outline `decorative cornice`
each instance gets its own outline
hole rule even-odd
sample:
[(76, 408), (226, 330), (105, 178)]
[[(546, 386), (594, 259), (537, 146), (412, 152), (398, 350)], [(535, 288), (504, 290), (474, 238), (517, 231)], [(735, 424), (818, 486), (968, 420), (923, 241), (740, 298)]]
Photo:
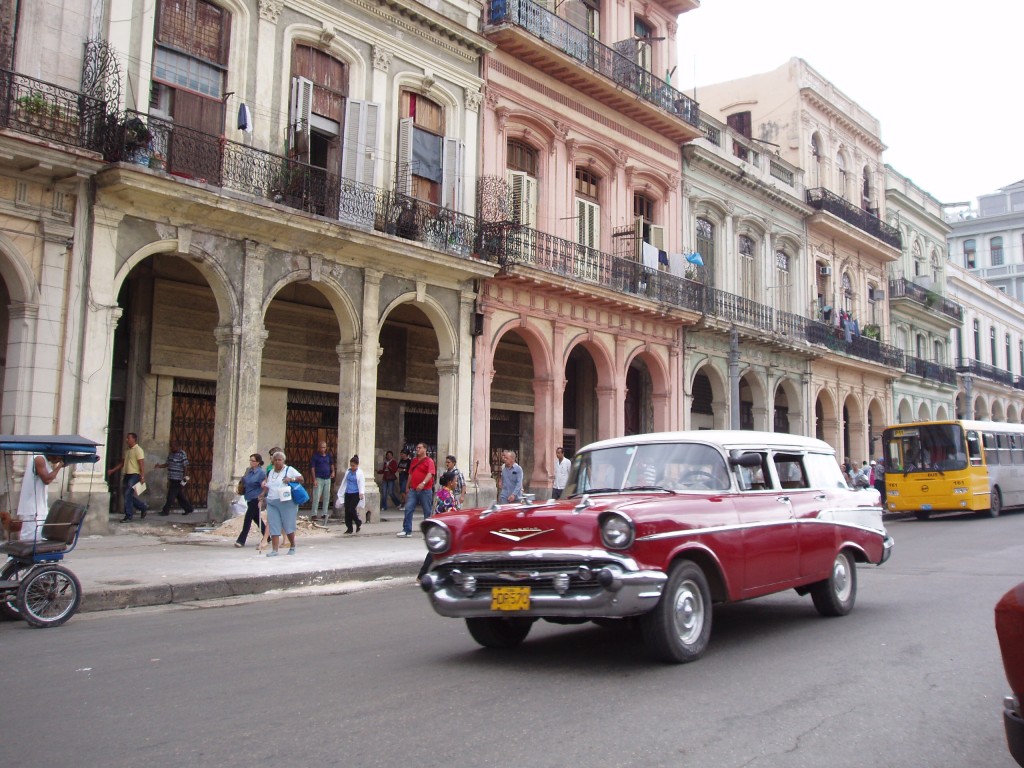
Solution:
[(259, 14), (261, 19), (276, 24), (284, 5), (284, 0), (259, 0)]

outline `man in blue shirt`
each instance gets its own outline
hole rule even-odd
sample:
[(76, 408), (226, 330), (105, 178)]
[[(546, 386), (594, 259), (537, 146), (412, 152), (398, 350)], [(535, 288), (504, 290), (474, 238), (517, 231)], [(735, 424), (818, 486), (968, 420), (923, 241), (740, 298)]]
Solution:
[(165, 462), (156, 464), (155, 468), (166, 468), (168, 485), (165, 503), (159, 515), (168, 516), (170, 509), (175, 502), (179, 503), (185, 515), (192, 514), (193, 506), (187, 497), (185, 490), (187, 482), (187, 469), (189, 462), (187, 455), (176, 440), (171, 440), (170, 445), (170, 450)]
[[(311, 456), (311, 467), (315, 484), (312, 495), (310, 517), (322, 516), (325, 526), (330, 512), (331, 485), (335, 475), (335, 461), (332, 453), (328, 451), (326, 442), (321, 440), (317, 451)], [(317, 507), (321, 507), (319, 513)]]
[(522, 501), (523, 485), (523, 470), (516, 462), (516, 452), (506, 449), (502, 454), (504, 464), (501, 471), (501, 485), (499, 491), (498, 502), (502, 504)]

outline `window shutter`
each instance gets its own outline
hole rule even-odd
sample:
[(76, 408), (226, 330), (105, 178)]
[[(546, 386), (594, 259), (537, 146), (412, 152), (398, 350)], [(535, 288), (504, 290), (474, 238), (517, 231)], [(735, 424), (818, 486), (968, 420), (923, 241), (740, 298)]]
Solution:
[(650, 243), (652, 245), (660, 250), (666, 250), (664, 244), (665, 240), (664, 233), (664, 227), (662, 226), (650, 224)]
[(599, 242), (599, 206), (589, 201), (577, 198), (577, 241), (580, 245), (596, 249)]
[(510, 215), (515, 222), (525, 227), (535, 228), (536, 224), (537, 194), (537, 181), (523, 172), (509, 172), (509, 181), (511, 193), (511, 208)]
[(644, 241), (643, 238), (643, 231), (644, 219), (640, 216), (634, 217), (634, 257), (636, 261), (642, 263), (643, 259), (642, 245)]
[(462, 201), (462, 167), (463, 145), (457, 138), (444, 138), (442, 162), (442, 174), (443, 184), (441, 202), (442, 206), (456, 210), (460, 209)]
[(292, 158), (305, 162), (309, 162), (309, 136), (313, 89), (312, 81), (304, 77), (292, 77), (291, 97), (289, 121), (291, 138), (289, 153)]
[(342, 177), (347, 180), (371, 186), (375, 183), (375, 161), (377, 141), (377, 130), (380, 108), (379, 104), (359, 100), (349, 99), (346, 106), (345, 134), (342, 158)]
[(414, 125), (413, 118), (402, 118), (399, 123), (399, 128), (395, 192), (412, 196), (412, 146)]

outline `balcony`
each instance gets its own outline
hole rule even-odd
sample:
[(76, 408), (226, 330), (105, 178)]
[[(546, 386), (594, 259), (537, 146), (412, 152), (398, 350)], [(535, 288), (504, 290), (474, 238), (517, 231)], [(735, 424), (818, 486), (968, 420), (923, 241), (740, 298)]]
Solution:
[[(59, 86), (0, 68), (0, 127), (11, 136), (22, 136), (27, 140), (6, 142), (4, 164), (22, 174), (44, 178), (51, 182), (92, 173), (98, 167), (103, 139), (104, 103), (98, 100)], [(48, 145), (55, 145), (62, 150), (58, 155), (47, 151)]]
[(1013, 387), (1016, 383), (1012, 373), (981, 362), (973, 359), (961, 358), (957, 360), (956, 371), (962, 374), (972, 374), (985, 379)]
[(911, 356), (907, 356), (905, 369), (908, 374), (945, 384), (955, 386), (957, 385), (956, 371), (952, 368)]
[(187, 128), (139, 112), (128, 111), (108, 119), (103, 137), (106, 160), (135, 164), (176, 177), (244, 193), (368, 232), (378, 232), (417, 242), (435, 250), (464, 258), (477, 258), (477, 219), (415, 198), (343, 179), (327, 170)]
[(889, 281), (890, 300), (905, 298), (911, 299), (944, 315), (960, 323), (963, 319), (963, 307), (957, 303), (904, 278)]
[(904, 369), (904, 353), (900, 349), (869, 338), (862, 335), (851, 335), (848, 341), (843, 330), (822, 322), (808, 320), (806, 334), (809, 341), (826, 346), (831, 350), (893, 368)]
[(605, 104), (612, 109), (654, 129), (676, 143), (686, 142), (700, 136), (700, 112), (697, 103), (635, 62), (636, 42), (632, 38), (619, 44), (630, 49), (626, 54), (604, 44), (532, 0), (490, 0), (485, 35), (513, 57), (544, 73), (573, 90), (581, 92)]
[(780, 182), (788, 188), (780, 188), (784, 191), (799, 197), (803, 197), (802, 176), (798, 169), (769, 152), (764, 152), (761, 144), (755, 140), (746, 138), (726, 125), (703, 114), (700, 119), (700, 128), (704, 139), (716, 149), (711, 150), (716, 155), (727, 160), (734, 158), (749, 165), (742, 167), (748, 178), (752, 177), (760, 179), (765, 185), (779, 187), (775, 182)]
[(807, 189), (807, 203), (817, 210), (827, 212), (868, 234), (897, 250), (902, 249), (902, 243), (899, 231), (867, 211), (854, 205), (845, 199), (823, 188)]

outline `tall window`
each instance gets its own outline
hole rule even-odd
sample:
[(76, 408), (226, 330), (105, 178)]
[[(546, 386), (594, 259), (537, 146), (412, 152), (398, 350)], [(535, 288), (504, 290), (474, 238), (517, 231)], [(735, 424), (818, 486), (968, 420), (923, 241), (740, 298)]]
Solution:
[(1006, 364), (1006, 368), (1009, 373), (1012, 373), (1012, 363), (1011, 340), (1010, 333), (1005, 333), (1005, 346)]
[(652, 69), (652, 51), (651, 47), (653, 35), (651, 26), (638, 16), (634, 18), (634, 37), (637, 41), (637, 54), (636, 63), (643, 69), (649, 73)]
[(510, 196), (510, 216), (513, 221), (527, 229), (516, 239), (521, 251), (520, 256), (527, 259), (533, 258), (532, 248), (535, 229), (537, 225), (538, 177), (538, 152), (532, 147), (518, 140), (508, 140), (506, 147), (506, 158), (507, 178)]
[(581, 277), (594, 280), (598, 279), (598, 250), (600, 246), (600, 209), (598, 198), (600, 178), (589, 169), (578, 167), (575, 172), (576, 210), (576, 241), (579, 246), (575, 265), (576, 273)]
[(942, 268), (941, 259), (937, 251), (934, 248), (931, 252), (931, 275), (933, 283), (937, 285), (941, 282), (942, 272)]
[(999, 236), (990, 239), (990, 260), (991, 266), (1000, 266), (1004, 264), (1003, 247), (1003, 238)]
[(976, 241), (973, 239), (964, 240), (963, 248), (964, 262), (965, 268), (970, 269), (976, 268)]
[(588, 37), (596, 40), (599, 36), (599, 26), (600, 4), (599, 0), (567, 0), (564, 4), (565, 10), (565, 18), (576, 28), (584, 31)]
[(783, 248), (775, 251), (775, 284), (772, 298), (775, 307), (781, 311), (786, 312), (792, 312), (791, 294), (792, 290), (790, 257)]
[(935, 340), (933, 344), (933, 361), (940, 364), (945, 364), (944, 343), (940, 340)]
[[(346, 65), (325, 53), (309, 45), (297, 44), (293, 47), (291, 67), (293, 78), (303, 78), (311, 83), (308, 112), (301, 112), (300, 101), (293, 99), (293, 134), (292, 155), (314, 166), (337, 172), (341, 159), (341, 137), (345, 116), (345, 105), (348, 92), (348, 78)], [(300, 125), (298, 121), (308, 121), (308, 125)], [(298, 82), (292, 87), (298, 89), (302, 87)]]
[(925, 359), (926, 347), (926, 340), (924, 334), (917, 334), (915, 341), (915, 356), (921, 359)]
[(980, 361), (982, 357), (980, 351), (980, 321), (976, 318), (973, 322), (974, 354), (974, 359)]
[(757, 299), (755, 244), (753, 239), (746, 235), (740, 235), (738, 239), (739, 263), (739, 294), (749, 299)]
[(423, 95), (404, 89), (400, 95), (400, 123), (398, 180), (400, 189), (408, 189), (413, 197), (436, 204), (441, 204), (442, 174), (445, 128), (445, 115), (442, 106)]
[(997, 352), (996, 331), (994, 327), (990, 327), (990, 343), (991, 363), (995, 368), (997, 365)]
[(706, 218), (697, 217), (695, 229), (696, 233), (695, 242), (696, 252), (700, 254), (704, 264), (709, 284), (714, 284), (715, 242), (715, 225)]
[(846, 162), (844, 154), (840, 151), (836, 157), (837, 181), (838, 188), (837, 191), (842, 198), (847, 198), (847, 184), (848, 180)]
[(925, 274), (925, 270), (924, 259), (921, 247), (920, 242), (915, 240), (912, 247), (912, 253), (914, 276), (921, 276)]
[(869, 168), (866, 164), (863, 169), (862, 178), (862, 208), (865, 210), (872, 210), (871, 177), (871, 173)]
[(812, 186), (819, 187), (823, 186), (822, 177), (822, 159), (821, 140), (817, 132), (811, 135), (810, 147), (813, 173)]
[(842, 308), (850, 314), (852, 311), (853, 287), (851, 278), (848, 272), (844, 272), (842, 276), (841, 282), (842, 300), (843, 304)]
[(633, 193), (633, 211), (634, 219), (640, 230), (640, 242), (652, 245), (660, 250), (665, 248), (663, 227), (655, 225), (656, 204), (654, 200), (640, 193)]
[(150, 98), (151, 112), (173, 118), (175, 124), (220, 136), (224, 128), (224, 87), (227, 70), (230, 16), (225, 10), (203, 0), (176, 0), (159, 3), (154, 40), (153, 82)]

